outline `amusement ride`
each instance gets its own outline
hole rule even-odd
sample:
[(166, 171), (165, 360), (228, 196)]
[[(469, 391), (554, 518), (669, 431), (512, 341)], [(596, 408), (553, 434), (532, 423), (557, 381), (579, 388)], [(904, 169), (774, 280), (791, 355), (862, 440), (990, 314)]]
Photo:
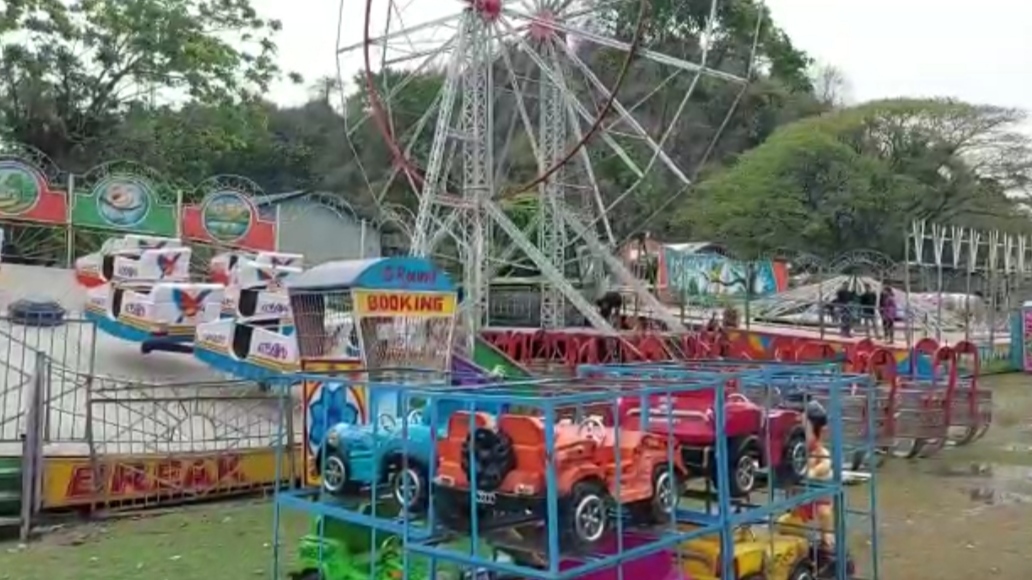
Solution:
[[(104, 333), (140, 345), (141, 353), (182, 352), (226, 374), (301, 400), (302, 486), (276, 490), (276, 508), (312, 514), (311, 532), (301, 539), (295, 580), (462, 578), (620, 579), (641, 574), (664, 579), (801, 580), (879, 578), (875, 470), (888, 455), (920, 456), (978, 438), (990, 424), (989, 400), (977, 387), (979, 350), (968, 343), (919, 342), (905, 367), (892, 350), (865, 339), (840, 349), (788, 340), (768, 361), (738, 355), (728, 340), (678, 316), (615, 252), (620, 245), (609, 219), (655, 172), (665, 172), (687, 187), (692, 173), (667, 153), (671, 128), (646, 128), (621, 96), (640, 61), (691, 81), (669, 125), (676, 126), (696, 87), (704, 83), (748, 84), (757, 47), (738, 75), (709, 68), (705, 42), (696, 63), (648, 47), (648, 1), (630, 2), (638, 18), (624, 33), (614, 35), (605, 3), (493, 0), (399, 8), (391, 1), (364, 0), (360, 42), (338, 49), (344, 68), (359, 63), (364, 117), (349, 117), (349, 132), (364, 124), (375, 124), (393, 160), (390, 176), (371, 178), (380, 202), (392, 188), (409, 188), (415, 196), (410, 255), (308, 264), (301, 255), (236, 246), (212, 258), (205, 273), (192, 271), (190, 239), (126, 234), (76, 262), (77, 279), (87, 290), (86, 316)], [(490, 329), (492, 282), (500, 268), (521, 258), (540, 273), (540, 329)], [(634, 300), (651, 330), (620, 329), (595, 301), (611, 288)], [(428, 75), (438, 75), (432, 106), (413, 117), (394, 99)], [(559, 372), (536, 372), (516, 360), (519, 352), (549, 352), (570, 363)], [(516, 196), (536, 197), (536, 214), (521, 228), (504, 207)], [(632, 179), (617, 191), (597, 178), (598, 163), (616, 164)], [(855, 559), (848, 542), (858, 529), (868, 536), (867, 558)], [(435, 260), (447, 246), (462, 267), (456, 278)], [(282, 431), (273, 443), (285, 456), (290, 409), (283, 404)], [(275, 541), (274, 577), (284, 577), (281, 541)], [(535, 166), (516, 166), (519, 149), (530, 152)], [(704, 36), (716, 34), (714, 0)], [(866, 485), (867, 493), (846, 493), (851, 484)], [(401, 220), (388, 203), (383, 212)]]

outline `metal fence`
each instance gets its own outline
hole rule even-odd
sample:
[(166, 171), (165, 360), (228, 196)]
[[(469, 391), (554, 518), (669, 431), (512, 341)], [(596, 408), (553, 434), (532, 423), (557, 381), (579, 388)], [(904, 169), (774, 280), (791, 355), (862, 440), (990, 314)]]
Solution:
[[(302, 470), (297, 451), (301, 424), (300, 388), (272, 391), (255, 382), (184, 376), (179, 380), (115, 377), (111, 357), (135, 357), (140, 367), (159, 372), (177, 364), (188, 375), (197, 369), (170, 358), (149, 360), (131, 349), (118, 352), (97, 352), (108, 348), (89, 322), (75, 321), (48, 329), (16, 326), (0, 319), (0, 456), (21, 456), (23, 480), (22, 500), (25, 534), (40, 510), (54, 508), (101, 509), (193, 500), (269, 487), (273, 483), (295, 480)], [(295, 452), (277, 454), (282, 446)]]

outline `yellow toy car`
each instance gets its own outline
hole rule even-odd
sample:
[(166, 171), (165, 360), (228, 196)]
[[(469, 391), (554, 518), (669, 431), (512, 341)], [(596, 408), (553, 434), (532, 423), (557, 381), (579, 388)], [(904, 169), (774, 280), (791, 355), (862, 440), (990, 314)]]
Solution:
[[(810, 537), (812, 529), (795, 515), (790, 514), (780, 518), (771, 526), (742, 527), (735, 531), (734, 544), (735, 549), (733, 565), (735, 580), (815, 580), (823, 578), (835, 578), (835, 568), (832, 556), (824, 554)], [(679, 553), (685, 575), (693, 580), (720, 580), (722, 559), (719, 535), (715, 534), (686, 541), (679, 546)], [(848, 577), (854, 576), (854, 566), (851, 560), (846, 563)]]

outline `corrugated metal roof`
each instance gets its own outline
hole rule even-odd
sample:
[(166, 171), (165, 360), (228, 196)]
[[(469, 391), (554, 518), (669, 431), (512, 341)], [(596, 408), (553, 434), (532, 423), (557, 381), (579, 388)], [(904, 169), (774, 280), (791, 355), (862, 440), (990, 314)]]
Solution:
[(698, 253), (707, 250), (711, 250), (718, 252), (722, 251), (723, 247), (716, 243), (712, 242), (687, 242), (685, 243), (664, 244), (664, 247), (676, 251), (684, 253)]
[(283, 203), (297, 200), (310, 199), (314, 202), (326, 205), (338, 211), (360, 220), (364, 220), (375, 223), (377, 221), (375, 217), (357, 209), (340, 195), (331, 192), (308, 190), (297, 190), (293, 191), (256, 196), (253, 201), (258, 208), (271, 208)]

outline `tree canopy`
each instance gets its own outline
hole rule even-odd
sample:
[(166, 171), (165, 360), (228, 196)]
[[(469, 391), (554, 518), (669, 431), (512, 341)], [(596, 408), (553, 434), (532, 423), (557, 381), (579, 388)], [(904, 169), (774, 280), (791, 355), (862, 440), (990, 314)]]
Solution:
[(782, 127), (766, 141), (702, 183), (692, 200), (682, 208), (678, 224), (692, 236), (719, 239), (748, 254), (785, 249), (831, 254), (858, 248), (876, 249), (893, 256), (900, 256), (907, 223), (916, 218), (940, 223), (1021, 232), (1032, 231), (1022, 197), (1029, 183), (1032, 155), (1028, 137), (1018, 131), (1018, 124), (1026, 117), (1022, 111), (943, 99), (897, 99), (873, 102), (806, 119)]
[[(611, 156), (591, 159), (603, 196), (610, 202), (632, 192), (609, 217), (618, 237), (627, 238), (645, 229), (667, 241), (707, 240), (725, 242), (741, 252), (759, 253), (781, 248), (836, 253), (857, 248), (874, 248), (898, 255), (906, 220), (918, 217), (964, 225), (1019, 231), (1028, 229), (1025, 209), (1012, 197), (1029, 187), (1029, 139), (1014, 128), (1024, 115), (1016, 110), (944, 99), (896, 99), (843, 107), (847, 79), (832, 65), (815, 65), (755, 0), (721, 0), (715, 25), (707, 28), (710, 0), (653, 0), (642, 47), (697, 63), (706, 49), (706, 66), (750, 79), (745, 86), (703, 76), (675, 75), (654, 60), (633, 57), (619, 99), (636, 105), (634, 116), (653, 138), (670, 133), (664, 147), (695, 184), (689, 190), (670, 172), (653, 171), (642, 180)], [(184, 190), (217, 173), (248, 176), (268, 192), (309, 189), (331, 192), (371, 216), (380, 210), (377, 200), (411, 212), (416, 197), (403, 179), (386, 188), (395, 167), (377, 126), (366, 119), (369, 105), (364, 82), (351, 83), (342, 100), (336, 79), (316, 79), (309, 103), (287, 108), (263, 100), (273, 81), (302, 79), (278, 67), (275, 38), (281, 24), (258, 14), (247, 0), (8, 0), (0, 12), (0, 140), (38, 148), (65, 170), (81, 174), (106, 161), (129, 159), (150, 167)], [(411, 135), (440, 92), (443, 72), (430, 68), (416, 75), (407, 70), (380, 70), (374, 82), (391, 95), (392, 122), (398, 135)], [(624, 61), (616, 49), (585, 42), (576, 48), (579, 57), (609, 86)], [(516, 137), (506, 151), (510, 180), (531, 179), (538, 169), (529, 140)], [(616, 37), (627, 38), (636, 22), (639, 4), (630, 0), (605, 13), (595, 25)], [(514, 108), (514, 93), (535, 90), (497, 73), (495, 114), (501, 119)], [(522, 226), (536, 210), (530, 198), (520, 196), (509, 207)], [(433, 129), (416, 138), (415, 151), (425, 155)], [(507, 140), (505, 123), (495, 123), (495, 142)], [(749, 66), (754, 45), (759, 66)], [(644, 146), (628, 138), (628, 150)], [(398, 91), (398, 76), (410, 77)]]

